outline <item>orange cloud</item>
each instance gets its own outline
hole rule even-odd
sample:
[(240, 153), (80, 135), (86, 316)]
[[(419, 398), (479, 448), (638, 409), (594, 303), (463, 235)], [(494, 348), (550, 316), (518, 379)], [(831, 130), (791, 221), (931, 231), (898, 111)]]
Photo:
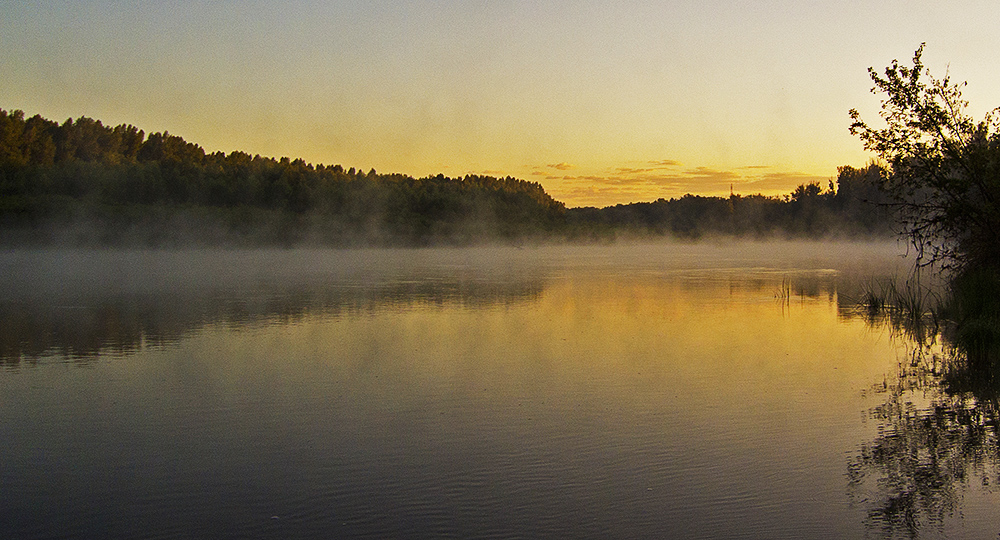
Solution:
[(547, 164), (548, 167), (563, 171), (568, 170), (573, 168), (573, 165), (565, 162), (561, 162), (556, 164)]
[(648, 164), (656, 166), (662, 168), (667, 168), (680, 166), (682, 165), (679, 161), (673, 160), (655, 160), (647, 162)]
[(604, 175), (550, 175), (545, 179), (560, 182), (550, 187), (550, 194), (571, 206), (603, 206), (678, 197), (688, 194), (711, 196), (727, 196), (731, 189), (740, 194), (780, 195), (789, 193), (799, 184), (818, 182), (824, 186), (829, 178), (792, 171), (773, 171), (768, 165), (753, 165), (727, 169), (717, 169), (709, 167), (678, 168), (678, 164), (647, 167), (610, 167)]
[(634, 168), (620, 167), (615, 169), (616, 173), (628, 175), (640, 174), (648, 172), (655, 170), (654, 168)]

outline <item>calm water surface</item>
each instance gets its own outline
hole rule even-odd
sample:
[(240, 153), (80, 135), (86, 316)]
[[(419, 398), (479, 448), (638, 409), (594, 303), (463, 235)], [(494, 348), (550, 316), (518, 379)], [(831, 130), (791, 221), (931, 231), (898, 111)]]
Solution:
[(911, 370), (912, 346), (886, 329), (867, 325), (853, 307), (864, 279), (907, 272), (896, 244), (763, 244), (329, 251), (7, 252), (0, 259), (0, 538), (699, 538), (996, 537), (1000, 530), (995, 410), (968, 396), (945, 395), (931, 373)]

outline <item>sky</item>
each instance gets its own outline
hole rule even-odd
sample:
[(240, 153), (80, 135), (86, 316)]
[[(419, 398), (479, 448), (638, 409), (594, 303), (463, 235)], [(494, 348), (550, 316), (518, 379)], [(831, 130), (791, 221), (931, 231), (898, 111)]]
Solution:
[(978, 118), (1000, 104), (1000, 74), (995, 57), (1000, 48), (1000, 3), (994, 0), (680, 1), (503, 0), (321, 1), (192, 1), (0, 0), (0, 108), (58, 120), (88, 116), (109, 125), (132, 124), (149, 133), (167, 131), (212, 151), (234, 151), (413, 176), (483, 174), (534, 180), (567, 206), (603, 206), (684, 195), (785, 194), (801, 183), (818, 181), (825, 187), (842, 165), (864, 166), (872, 157), (848, 131), (851, 107), (877, 126), (879, 97), (872, 94), (867, 68), (883, 69), (895, 58), (908, 65), (915, 49), (925, 41), (924, 64), (935, 74), (966, 82), (971, 115)]

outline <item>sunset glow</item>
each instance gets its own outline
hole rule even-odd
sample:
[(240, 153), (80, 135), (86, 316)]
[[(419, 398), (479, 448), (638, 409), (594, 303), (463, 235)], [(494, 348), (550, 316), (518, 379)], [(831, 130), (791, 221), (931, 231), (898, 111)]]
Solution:
[(130, 123), (149, 132), (168, 131), (211, 151), (236, 151), (417, 176), (484, 174), (536, 181), (567, 206), (601, 206), (694, 194), (783, 194), (808, 181), (826, 186), (840, 165), (862, 166), (871, 158), (848, 132), (848, 109), (857, 107), (865, 118), (877, 119), (878, 98), (870, 93), (869, 65), (880, 69), (896, 58), (907, 62), (920, 42), (928, 43), (923, 61), (935, 74), (970, 81), (965, 93), (975, 117), (1000, 104), (1000, 74), (994, 67), (1000, 4), (986, 1), (963, 2), (960, 6), (938, 2), (636, 1), (465, 2), (456, 0), (300, 2), (111, 2), (88, 0), (76, 2), (0, 2), (0, 108), (58, 120), (86, 115), (109, 124)]

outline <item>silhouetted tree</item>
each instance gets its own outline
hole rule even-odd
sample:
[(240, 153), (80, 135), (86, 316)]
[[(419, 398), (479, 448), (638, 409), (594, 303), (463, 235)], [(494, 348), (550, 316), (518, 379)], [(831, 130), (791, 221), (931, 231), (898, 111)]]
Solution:
[(910, 237), (922, 264), (941, 263), (943, 267), (960, 269), (970, 265), (1000, 268), (1000, 122), (993, 112), (977, 123), (965, 113), (967, 102), (962, 99), (961, 89), (965, 84), (952, 83), (949, 78), (935, 79), (924, 68), (921, 59), (923, 43), (914, 53), (912, 67), (902, 66), (895, 60), (886, 68), (884, 78), (871, 67), (869, 72), (874, 84), (873, 93), (884, 93), (881, 114), (887, 126), (877, 130), (861, 120), (858, 110), (849, 111), (853, 122), (849, 131), (862, 139), (865, 149), (873, 151), (890, 166), (883, 185), (898, 213), (903, 232)]

